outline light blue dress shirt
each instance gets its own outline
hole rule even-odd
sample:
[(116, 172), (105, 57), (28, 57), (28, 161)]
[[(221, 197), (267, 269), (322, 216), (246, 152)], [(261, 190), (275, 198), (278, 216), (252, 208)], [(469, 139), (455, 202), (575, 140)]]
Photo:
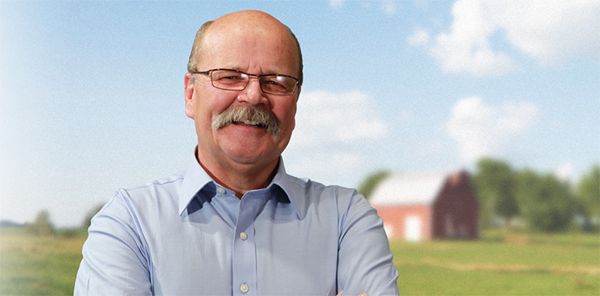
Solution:
[(360, 194), (353, 190), (336, 186), (325, 186), (319, 183), (286, 175), (282, 159), (272, 182), (265, 188), (246, 192), (240, 200), (229, 190), (214, 182), (194, 159), (185, 174), (159, 180), (138, 188), (117, 191), (115, 195), (92, 220), (75, 284), (75, 295), (334, 295), (340, 290), (348, 296), (366, 292), (371, 295), (398, 295), (396, 281), (398, 276), (380, 219), (376, 212)]

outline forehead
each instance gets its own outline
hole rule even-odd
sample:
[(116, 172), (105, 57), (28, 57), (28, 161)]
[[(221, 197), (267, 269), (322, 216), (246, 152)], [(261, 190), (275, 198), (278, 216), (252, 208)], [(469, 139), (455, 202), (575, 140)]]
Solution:
[(257, 67), (262, 71), (278, 71), (282, 74), (296, 75), (299, 67), (299, 53), (295, 42), (289, 30), (284, 25), (273, 19), (239, 17), (241, 18), (230, 18), (226, 21), (216, 21), (209, 26), (202, 40), (198, 55), (199, 65), (202, 69), (224, 67), (245, 70)]

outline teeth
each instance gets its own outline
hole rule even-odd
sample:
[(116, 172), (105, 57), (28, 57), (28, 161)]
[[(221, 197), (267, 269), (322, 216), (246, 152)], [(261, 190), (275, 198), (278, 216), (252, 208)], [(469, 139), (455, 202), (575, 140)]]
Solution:
[(235, 122), (238, 123), (242, 123), (248, 125), (256, 126), (258, 127), (263, 126), (259, 123), (258, 123), (248, 120), (243, 120), (239, 122)]

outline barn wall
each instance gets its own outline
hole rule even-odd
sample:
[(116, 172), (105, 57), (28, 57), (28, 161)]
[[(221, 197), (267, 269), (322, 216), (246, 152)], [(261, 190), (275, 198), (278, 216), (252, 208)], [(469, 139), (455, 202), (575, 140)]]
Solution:
[(382, 218), (386, 232), (390, 238), (394, 238), (407, 239), (407, 235), (412, 235), (406, 233), (406, 228), (407, 220), (418, 218), (421, 222), (420, 233), (420, 240), (428, 240), (432, 238), (431, 226), (431, 210), (429, 206), (425, 205), (382, 206), (384, 205), (375, 207), (380, 217)]
[(478, 226), (478, 202), (474, 192), (470, 185), (468, 176), (465, 172), (450, 177), (439, 194), (433, 206), (432, 236), (435, 238), (476, 239), (479, 235)]

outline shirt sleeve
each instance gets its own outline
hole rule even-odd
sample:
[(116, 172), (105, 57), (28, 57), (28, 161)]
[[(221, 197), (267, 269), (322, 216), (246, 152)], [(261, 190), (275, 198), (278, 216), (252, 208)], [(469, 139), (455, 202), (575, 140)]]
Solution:
[(152, 295), (150, 276), (150, 266), (147, 254), (136, 217), (134, 209), (126, 192), (122, 190), (116, 193), (115, 197), (101, 209), (92, 220), (88, 233), (88, 237), (83, 247), (83, 258), (78, 271), (74, 289), (74, 295)]
[(372, 208), (363, 196), (353, 191), (348, 202), (340, 202), (340, 226), (338, 260), (338, 289), (343, 291), (343, 295), (356, 295), (365, 292), (370, 296), (381, 295), (398, 295), (397, 283), (398, 273), (394, 265), (387, 237), (384, 231), (382, 221), (377, 214), (376, 210)]

